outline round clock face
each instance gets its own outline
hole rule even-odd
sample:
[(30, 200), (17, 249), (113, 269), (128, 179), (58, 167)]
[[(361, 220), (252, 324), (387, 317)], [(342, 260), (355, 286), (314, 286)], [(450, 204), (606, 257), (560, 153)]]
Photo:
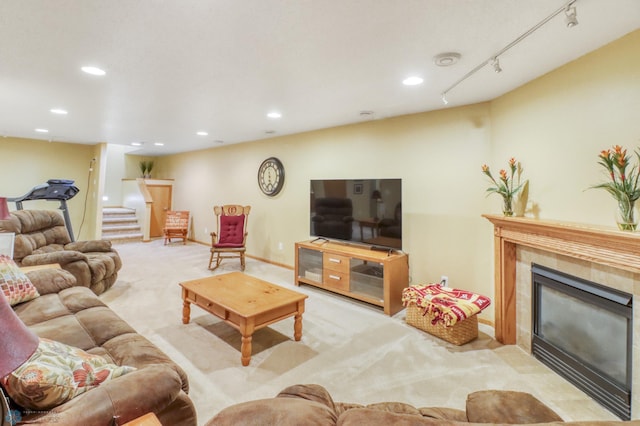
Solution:
[(276, 157), (272, 157), (265, 160), (261, 165), (258, 171), (258, 184), (263, 193), (269, 196), (274, 196), (280, 192), (284, 184), (284, 168), (281, 162)]

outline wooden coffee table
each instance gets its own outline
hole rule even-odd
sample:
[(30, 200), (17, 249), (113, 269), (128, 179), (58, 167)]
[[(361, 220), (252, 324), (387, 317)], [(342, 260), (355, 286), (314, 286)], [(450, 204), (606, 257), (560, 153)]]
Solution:
[(241, 345), (241, 361), (243, 366), (249, 365), (251, 357), (251, 344), (254, 331), (286, 318), (294, 316), (294, 337), (296, 341), (300, 341), (302, 334), (302, 315), (304, 311), (305, 300), (308, 296), (247, 275), (241, 272), (230, 273), (182, 282), (183, 316), (182, 320), (184, 324), (188, 324), (190, 320), (190, 304), (192, 303), (223, 320), (238, 330), (242, 334)]

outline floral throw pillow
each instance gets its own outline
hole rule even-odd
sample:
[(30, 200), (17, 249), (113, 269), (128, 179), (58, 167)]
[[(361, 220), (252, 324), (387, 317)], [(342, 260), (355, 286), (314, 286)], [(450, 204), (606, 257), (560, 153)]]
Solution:
[(39, 296), (38, 291), (26, 275), (16, 264), (11, 258), (5, 255), (0, 255), (0, 286), (11, 307), (19, 303), (31, 300)]
[(135, 370), (135, 367), (121, 366), (110, 363), (101, 356), (90, 354), (80, 349), (44, 338), (40, 338), (39, 346), (29, 360), (1, 380), (3, 386), (10, 397), (19, 405), (26, 409), (39, 410), (47, 410), (69, 401), (75, 397), (94, 388), (107, 381), (121, 376)]

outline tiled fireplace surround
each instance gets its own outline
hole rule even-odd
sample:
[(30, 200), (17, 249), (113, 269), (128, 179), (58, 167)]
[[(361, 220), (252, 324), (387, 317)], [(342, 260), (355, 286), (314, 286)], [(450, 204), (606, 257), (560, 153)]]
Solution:
[(532, 314), (531, 263), (537, 263), (591, 281), (633, 294), (632, 402), (631, 419), (640, 419), (640, 308), (640, 233), (623, 232), (610, 228), (539, 220), (528, 218), (510, 218), (494, 215), (484, 215), (494, 226), (495, 294), (495, 332), (497, 340), (506, 344), (516, 344), (531, 354)]

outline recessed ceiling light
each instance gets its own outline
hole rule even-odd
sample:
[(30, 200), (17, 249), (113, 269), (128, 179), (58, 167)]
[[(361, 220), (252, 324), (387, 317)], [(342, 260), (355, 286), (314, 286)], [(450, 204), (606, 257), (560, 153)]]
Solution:
[(282, 117), (282, 114), (278, 112), (274, 111), (273, 112), (269, 112), (267, 115), (267, 117), (274, 119), (277, 119)]
[(420, 77), (416, 76), (412, 76), (403, 80), (403, 84), (406, 85), (410, 86), (422, 84), (424, 80)]
[(132, 142), (131, 145), (134, 146), (141, 146), (144, 144), (140, 142)]
[(159, 142), (155, 142), (154, 145), (157, 146), (164, 146), (164, 143)]
[(199, 136), (207, 136), (208, 134), (208, 132), (204, 131), (198, 131), (196, 134)]
[(49, 131), (48, 129), (40, 128), (36, 128), (35, 131), (39, 133), (48, 133)]
[(453, 65), (458, 62), (461, 57), (460, 53), (454, 52), (447, 52), (436, 55), (433, 59), (435, 64), (438, 66), (444, 67)]
[(84, 66), (81, 68), (83, 72), (93, 75), (100, 76), (104, 76), (107, 72), (99, 68), (92, 66)]
[(60, 115), (65, 115), (69, 112), (63, 109), (57, 108), (53, 108), (49, 110), (51, 111), (49, 112)]

